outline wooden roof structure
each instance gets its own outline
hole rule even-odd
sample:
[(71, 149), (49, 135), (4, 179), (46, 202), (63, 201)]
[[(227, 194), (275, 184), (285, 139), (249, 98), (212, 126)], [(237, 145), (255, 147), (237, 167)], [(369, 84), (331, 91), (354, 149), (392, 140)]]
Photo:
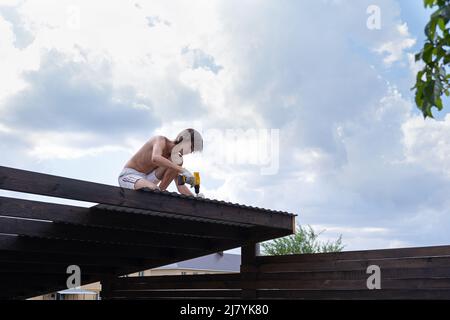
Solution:
[(23, 299), (67, 288), (67, 266), (74, 265), (80, 266), (82, 285), (214, 253), (292, 234), (295, 229), (295, 215), (290, 213), (263, 209), (208, 199), (201, 199), (160, 191), (146, 192), (127, 190), (117, 187), (0, 166), (0, 189), (30, 194), (89, 202), (97, 205), (86, 207), (6, 197), (0, 197), (0, 299)]

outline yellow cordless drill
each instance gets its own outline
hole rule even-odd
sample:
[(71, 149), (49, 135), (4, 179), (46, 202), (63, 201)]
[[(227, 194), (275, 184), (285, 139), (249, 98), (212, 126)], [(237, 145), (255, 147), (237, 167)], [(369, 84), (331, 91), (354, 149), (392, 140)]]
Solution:
[(196, 196), (198, 196), (200, 191), (200, 176), (199, 172), (195, 172), (193, 173), (194, 179), (194, 181), (187, 181), (186, 177), (182, 175), (179, 175), (178, 178), (177, 183), (178, 181), (178, 185), (183, 185), (187, 183), (191, 185), (191, 187), (194, 187)]

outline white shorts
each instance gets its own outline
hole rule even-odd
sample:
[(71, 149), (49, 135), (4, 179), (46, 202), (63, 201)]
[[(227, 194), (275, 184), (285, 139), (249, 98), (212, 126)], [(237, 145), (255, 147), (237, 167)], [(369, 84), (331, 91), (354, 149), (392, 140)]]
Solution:
[(143, 173), (131, 168), (124, 168), (120, 174), (118, 179), (119, 185), (120, 187), (128, 189), (135, 189), (135, 184), (138, 180), (143, 179), (145, 179), (157, 185), (160, 181), (156, 176), (155, 174), (155, 170), (148, 174)]

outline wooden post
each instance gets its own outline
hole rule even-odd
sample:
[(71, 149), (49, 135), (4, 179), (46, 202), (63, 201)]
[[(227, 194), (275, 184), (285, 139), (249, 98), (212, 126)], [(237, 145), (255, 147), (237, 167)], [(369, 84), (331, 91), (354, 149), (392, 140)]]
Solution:
[(256, 257), (260, 255), (260, 243), (253, 243), (241, 247), (241, 269), (240, 267), (241, 276), (242, 299), (257, 299), (257, 291), (255, 287), (258, 273), (258, 268), (256, 260)]
[(108, 276), (101, 279), (101, 291), (100, 295), (102, 300), (110, 300), (113, 295), (113, 294), (112, 290), (114, 277), (112, 276)]

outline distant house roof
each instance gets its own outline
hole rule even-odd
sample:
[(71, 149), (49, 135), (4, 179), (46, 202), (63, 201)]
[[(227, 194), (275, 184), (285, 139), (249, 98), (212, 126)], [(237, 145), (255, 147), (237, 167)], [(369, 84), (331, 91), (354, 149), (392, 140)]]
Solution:
[(237, 254), (221, 253), (217, 253), (208, 255), (164, 266), (156, 268), (154, 270), (167, 269), (187, 269), (200, 270), (217, 271), (238, 272), (240, 271), (241, 255)]

